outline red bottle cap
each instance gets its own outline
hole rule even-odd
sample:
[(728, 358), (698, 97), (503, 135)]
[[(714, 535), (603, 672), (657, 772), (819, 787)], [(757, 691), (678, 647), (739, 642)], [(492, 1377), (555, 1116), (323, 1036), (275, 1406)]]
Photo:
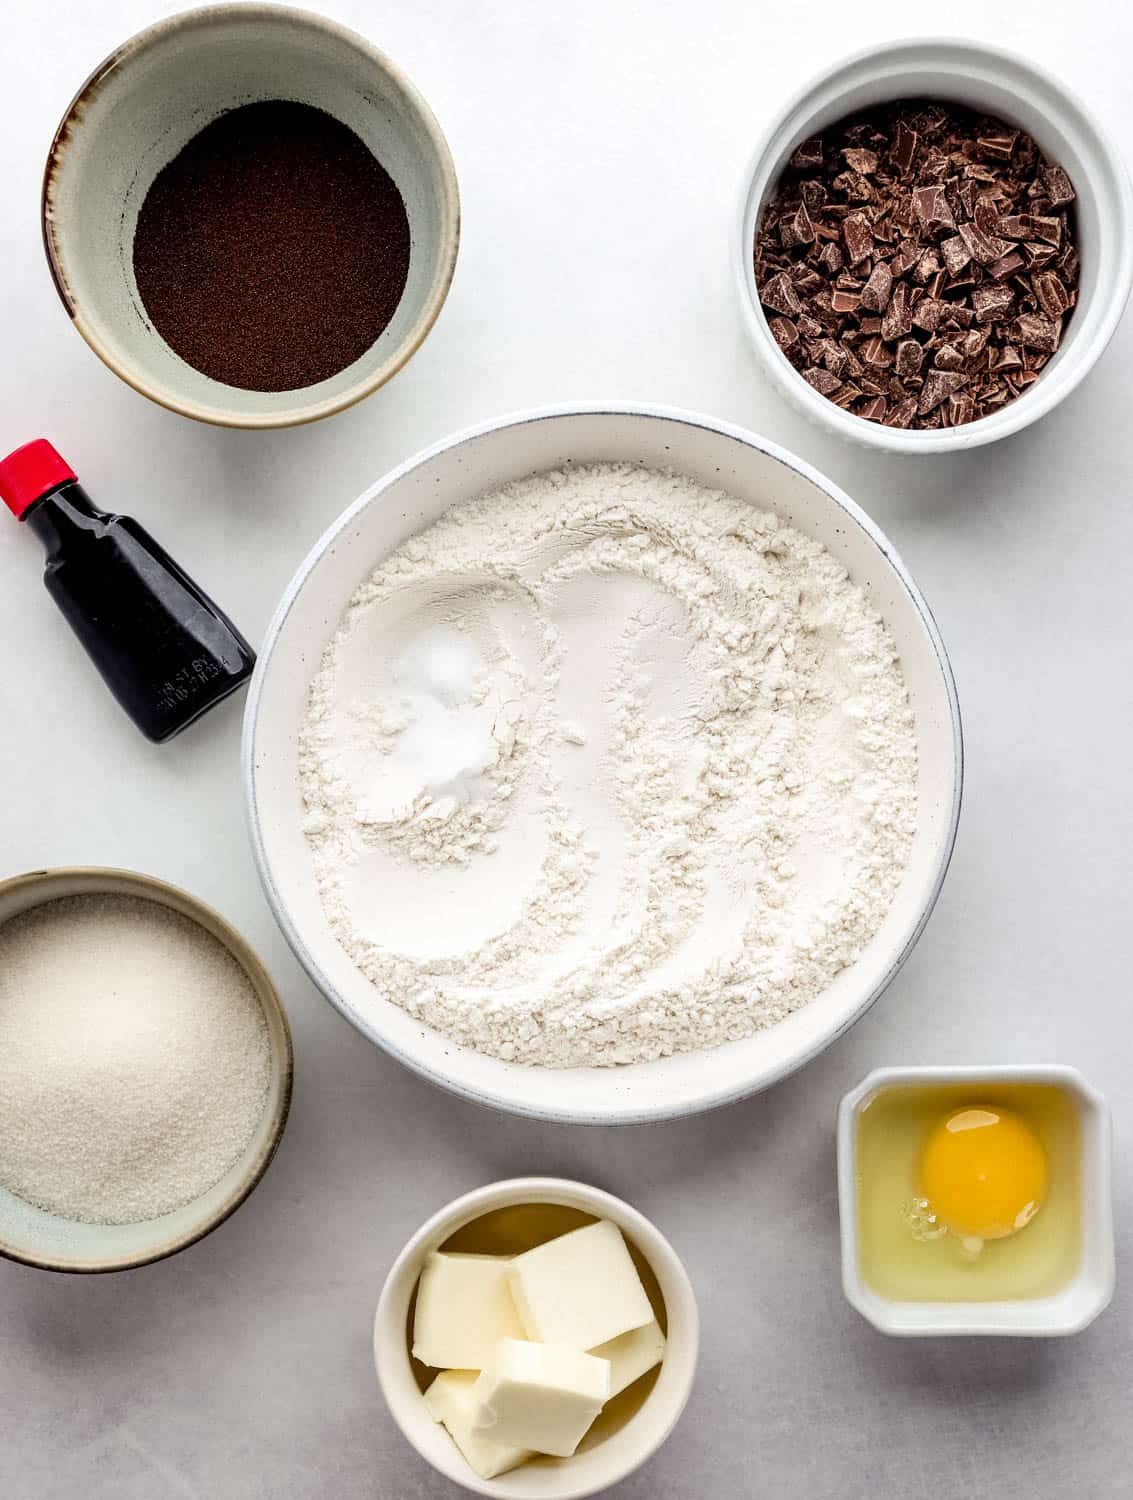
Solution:
[(0, 461), (0, 497), (19, 520), (34, 502), (49, 491), (66, 482), (76, 480), (77, 476), (50, 443), (43, 439), (36, 439), (18, 448)]

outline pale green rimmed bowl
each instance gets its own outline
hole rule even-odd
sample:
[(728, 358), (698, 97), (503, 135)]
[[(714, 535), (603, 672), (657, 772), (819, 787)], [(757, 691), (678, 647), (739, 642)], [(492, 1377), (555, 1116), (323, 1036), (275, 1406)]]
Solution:
[[(127, 41), (97, 67), (65, 112), (48, 154), (43, 187), (43, 235), (50, 270), (75, 328), (109, 368), (143, 395), (183, 415), (229, 427), (260, 429), (297, 425), (335, 413), (369, 395), (394, 375), (421, 345), (439, 314), (453, 276), (459, 240), (459, 198), (455, 171), (445, 137), (423, 97), (394, 63), (360, 36), (323, 17), (274, 4), (228, 4), (193, 10), (165, 19)], [(269, 98), (296, 101), (322, 109), (352, 129), (390, 173), (406, 204), (412, 248), (407, 283), (395, 316), (367, 352), (335, 376), (300, 390), (269, 393), (242, 390), (211, 379), (182, 360), (156, 332), (146, 313), (133, 274), (132, 247), (139, 210), (156, 176), (202, 128), (228, 109)]]
[(267, 971), (241, 936), (212, 909), (182, 890), (144, 874), (96, 867), (69, 867), (31, 872), (0, 882), (0, 924), (34, 906), (71, 896), (97, 894), (123, 895), (153, 901), (193, 921), (223, 945), (242, 968), (262, 1008), (268, 1031), (271, 1059), (268, 1096), (255, 1133), (238, 1159), (209, 1191), (169, 1214), (131, 1224), (109, 1225), (76, 1222), (42, 1211), (0, 1186), (0, 1255), (31, 1266), (62, 1272), (98, 1273), (129, 1269), (173, 1255), (212, 1232), (246, 1200), (266, 1172), (283, 1133), (289, 1109), (293, 1072), (293, 1053), (287, 1017)]

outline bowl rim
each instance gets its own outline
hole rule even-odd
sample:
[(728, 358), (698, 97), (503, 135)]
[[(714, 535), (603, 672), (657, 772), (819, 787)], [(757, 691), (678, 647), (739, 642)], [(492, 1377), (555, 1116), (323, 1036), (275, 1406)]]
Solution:
[[(461, 236), (461, 213), (458, 181), (448, 141), (425, 98), (401, 67), (361, 34), (328, 17), (305, 9), (255, 0), (238, 0), (234, 3), (198, 6), (159, 20), (126, 39), (94, 68), (66, 107), (52, 138), (43, 170), (40, 199), (41, 234), (46, 258), (55, 289), (75, 329), (102, 362), (128, 386), (167, 410), (215, 426), (246, 430), (269, 430), (299, 426), (331, 416), (360, 402), (395, 376), (421, 347), (440, 315), (454, 277)], [(364, 56), (396, 86), (418, 118), (435, 152), (444, 207), (440, 239), (440, 263), (422, 313), (403, 341), (376, 371), (335, 397), (321, 401), (297, 400), (293, 406), (270, 414), (243, 414), (177, 396), (170, 388), (156, 386), (135, 371), (129, 362), (118, 357), (87, 322), (67, 283), (49, 204), (51, 187), (69, 135), (81, 127), (83, 108), (109, 74), (134, 62), (136, 58), (178, 31), (222, 27), (235, 20), (305, 27), (334, 37)]]
[[(661, 1282), (660, 1263), (677, 1296), (665, 1295), (667, 1313), (678, 1303), (687, 1328), (681, 1344), (681, 1362), (685, 1369), (681, 1387), (675, 1392), (660, 1429), (643, 1444), (641, 1451), (605, 1474), (598, 1483), (586, 1482), (557, 1496), (555, 1500), (582, 1500), (619, 1482), (648, 1461), (669, 1438), (685, 1409), (695, 1382), (699, 1353), (699, 1312), (695, 1291), (683, 1261), (665, 1234), (639, 1209), (610, 1192), (577, 1180), (540, 1175), (502, 1179), (468, 1191), (433, 1213), (407, 1241), (395, 1259), (383, 1283), (373, 1322), (373, 1355), (378, 1381), (386, 1406), (403, 1437), (432, 1469), (475, 1493), (494, 1498), (506, 1492), (493, 1480), (484, 1480), (456, 1462), (451, 1472), (438, 1468), (432, 1456), (422, 1449), (408, 1424), (402, 1423), (396, 1392), (391, 1400), (392, 1371), (407, 1355), (403, 1321), (394, 1324), (398, 1338), (391, 1339), (390, 1319), (396, 1315), (400, 1280), (433, 1244), (442, 1243), (461, 1227), (498, 1208), (542, 1202), (576, 1208), (613, 1221), (632, 1239)], [(508, 1487), (510, 1500), (523, 1500)]]
[[(884, 1065), (876, 1067), (841, 1098), (837, 1115), (837, 1179), (842, 1290), (849, 1304), (878, 1331), (896, 1338), (978, 1336), (1025, 1337), (1066, 1337), (1083, 1331), (1110, 1305), (1116, 1286), (1112, 1175), (1112, 1116), (1108, 1100), (1078, 1069), (1066, 1063), (1038, 1062), (1003, 1064), (944, 1064)], [(1093, 1221), (1103, 1246), (1102, 1264), (1093, 1295), (1076, 1315), (1061, 1315), (1049, 1308), (1044, 1320), (1042, 1303), (1051, 1299), (1006, 1299), (1000, 1302), (950, 1301), (927, 1303), (904, 1301), (868, 1291), (861, 1269), (857, 1232), (857, 1122), (864, 1105), (881, 1090), (943, 1085), (966, 1082), (976, 1089), (984, 1085), (1033, 1084), (1057, 1087), (1077, 1098), (1098, 1123), (1095, 1151), (1091, 1154), (1083, 1143), (1083, 1165), (1090, 1168), (1100, 1188)], [(1007, 1322), (1000, 1308), (1033, 1305), (1037, 1314), (1030, 1324)], [(950, 1311), (955, 1321), (943, 1325), (931, 1319), (931, 1311)], [(902, 1321), (896, 1310), (925, 1308), (920, 1323), (911, 1315)]]
[(147, 873), (113, 866), (76, 865), (43, 867), (0, 880), (0, 898), (18, 890), (42, 888), (45, 895), (25, 906), (24, 911), (62, 897), (51, 892), (52, 885), (79, 880), (89, 883), (88, 895), (129, 886), (139, 898), (151, 900), (193, 920), (224, 946), (245, 973), (262, 1008), (278, 1022), (283, 1049), (281, 1064), (272, 1071), (280, 1080), (279, 1096), (272, 1114), (268, 1137), (242, 1180), (212, 1214), (151, 1253), (89, 1261), (55, 1259), (29, 1253), (0, 1239), (0, 1257), (38, 1269), (67, 1274), (106, 1274), (159, 1262), (204, 1239), (236, 1212), (262, 1180), (277, 1151), (289, 1116), (294, 1076), (293, 1042), (287, 1013), (265, 965), (245, 939), (219, 912), (191, 892)]
[[(733, 268), (748, 338), (778, 392), (802, 413), (845, 440), (882, 452), (913, 457), (964, 451), (1008, 437), (1037, 421), (1070, 395), (1089, 374), (1111, 340), (1124, 313), (1133, 285), (1133, 188), (1125, 162), (1109, 132), (1079, 95), (1044, 67), (1014, 49), (959, 35), (939, 34), (898, 38), (878, 46), (855, 49), (821, 70), (787, 98), (761, 132), (744, 169), (739, 197), (738, 220), (733, 237)], [(1016, 399), (1002, 411), (963, 426), (926, 431), (885, 428), (841, 409), (812, 389), (774, 343), (758, 298), (748, 226), (755, 182), (787, 121), (803, 109), (817, 92), (872, 62), (880, 67), (901, 52), (910, 55), (962, 54), (1015, 71), (1032, 81), (1044, 92), (1046, 113), (1052, 100), (1064, 116), (1073, 117), (1091, 138), (1110, 175), (1120, 210), (1112, 219), (1115, 266), (1109, 291), (1099, 288), (1109, 300), (1092, 339), (1054, 390), (1039, 380), (1024, 402)]]
[[(865, 511), (828, 477), (780, 445), (736, 424), (675, 407), (642, 403), (596, 402), (552, 404), (512, 413), (467, 427), (421, 450), (382, 476), (341, 513), (315, 542), (290, 579), (266, 629), (245, 702), (241, 747), (241, 764), (246, 816), (254, 860), (268, 903), (290, 947), (318, 991), (365, 1037), (419, 1076), (461, 1098), (511, 1114), (563, 1124), (645, 1124), (700, 1114), (735, 1102), (774, 1085), (826, 1050), (870, 1009), (902, 967), (918, 941), (937, 902), (952, 857), (961, 806), (964, 769), (963, 738), (959, 702), (948, 655), (931, 610), (891, 542)], [(888, 563), (915, 610), (932, 648), (949, 706), (952, 760), (951, 797), (935, 870), (920, 915), (880, 980), (836, 1029), (757, 1076), (706, 1094), (695, 1102), (676, 1107), (660, 1102), (652, 1107), (618, 1104), (603, 1112), (559, 1106), (536, 1108), (517, 1103), (501, 1093), (476, 1089), (438, 1071), (401, 1050), (348, 1004), (325, 974), (304, 941), (275, 882), (262, 831), (256, 781), (256, 736), (260, 705), (284, 625), (310, 575), (325, 554), (361, 513), (406, 475), (444, 453), (498, 431), (529, 424), (575, 416), (606, 416), (656, 419), (707, 430), (752, 448), (810, 481), (840, 507), (849, 522), (865, 533)]]

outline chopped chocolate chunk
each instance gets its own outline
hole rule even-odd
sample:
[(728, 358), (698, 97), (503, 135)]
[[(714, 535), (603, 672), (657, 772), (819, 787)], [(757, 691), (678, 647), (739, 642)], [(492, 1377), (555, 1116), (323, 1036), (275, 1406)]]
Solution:
[(769, 320), (769, 327), (776, 342), (782, 350), (787, 350), (799, 342), (799, 334), (796, 325), (788, 318), (781, 316), (777, 316)]
[(878, 170), (878, 157), (875, 151), (860, 147), (855, 147), (843, 150), (842, 155), (847, 164), (854, 172), (868, 177)]
[(833, 124), (823, 135), (798, 143), (762, 214), (754, 245), (756, 281), (772, 337), (788, 360), (821, 395), (858, 417), (892, 427), (938, 430), (977, 420), (1022, 396), (1039, 378), (1076, 306), (1080, 273), (1074, 186), (1061, 166), (1045, 160), (1032, 138), (1016, 127), (958, 105), (901, 100)]
[(911, 292), (907, 283), (902, 281), (896, 284), (882, 319), (881, 336), (888, 341), (893, 341), (910, 333), (912, 327), (911, 306)]
[(849, 363), (849, 355), (847, 350), (839, 345), (833, 339), (826, 339), (824, 343), (821, 362), (825, 368), (840, 379), (846, 373)]
[(864, 400), (861, 405), (854, 408), (855, 414), (872, 421), (883, 421), (889, 404), (883, 395), (877, 395)]
[(934, 410), (950, 395), (964, 386), (967, 382), (968, 376), (957, 372), (930, 370), (926, 376), (917, 406), (917, 413), (922, 416)]
[(780, 226), (780, 236), (784, 248), (792, 248), (796, 246), (813, 242), (817, 236), (805, 203), (800, 201), (796, 213), (789, 219), (784, 219)]
[(955, 277), (967, 267), (972, 258), (971, 253), (961, 237), (957, 235), (943, 240), (940, 247), (945, 266), (951, 276)]
[(953, 305), (942, 299), (925, 297), (918, 302), (912, 314), (912, 324), (930, 334), (935, 332), (949, 319)]
[(953, 229), (957, 226), (944, 189), (940, 184), (915, 189), (913, 194), (914, 212), (917, 219), (930, 234), (942, 229)]
[(863, 212), (858, 211), (851, 214), (845, 219), (842, 228), (848, 258), (851, 265), (856, 265), (871, 255), (874, 245), (874, 239), (869, 219)]
[(916, 154), (918, 142), (917, 131), (909, 126), (903, 118), (896, 121), (896, 126), (889, 154), (899, 176), (907, 176), (911, 170)]
[(875, 334), (866, 340), (862, 345), (859, 351), (861, 358), (865, 364), (878, 368), (888, 368), (893, 362), (893, 354), (887, 348), (884, 340), (880, 334)]
[(794, 316), (802, 312), (802, 304), (787, 274), (780, 272), (764, 284), (760, 292), (760, 298), (764, 306), (787, 316)]
[(940, 260), (933, 248), (925, 251), (918, 261), (912, 272), (912, 279), (919, 284), (926, 285), (932, 281), (941, 270)]
[(918, 402), (916, 396), (910, 396), (899, 402), (885, 419), (885, 425), (896, 428), (908, 428), (912, 423), (916, 415)]
[(962, 223), (958, 227), (958, 232), (973, 259), (983, 265), (989, 265), (1010, 250), (1010, 243), (999, 238), (990, 236), (975, 224)]
[(990, 196), (985, 194), (977, 199), (972, 217), (975, 226), (985, 234), (991, 236), (996, 236), (1000, 217), (995, 201)]
[(1023, 361), (1018, 351), (1013, 345), (1006, 345), (1000, 350), (991, 367), (995, 372), (1021, 368)]
[(1067, 204), (1075, 200), (1076, 194), (1069, 177), (1061, 167), (1054, 163), (1043, 168), (1040, 176), (1052, 206), (1057, 207)]
[(1032, 313), (1021, 313), (1011, 326), (1010, 332), (1013, 340), (1025, 346), (1051, 354), (1057, 349), (1059, 340), (1059, 325), (1053, 319), (1042, 314)]
[(808, 171), (821, 170), (824, 164), (823, 140), (817, 136), (803, 141), (797, 146), (788, 163), (789, 168), (795, 171)]
[(838, 389), (841, 383), (833, 373), (821, 367), (812, 367), (803, 371), (803, 378), (817, 391), (822, 395), (829, 396)]
[(834, 191), (851, 203), (868, 203), (874, 198), (874, 191), (867, 178), (860, 174), (849, 171), (845, 171), (835, 178), (832, 186)]
[(924, 348), (916, 338), (910, 338), (901, 341), (897, 346), (895, 364), (895, 374), (898, 379), (905, 381), (919, 376), (924, 360)]
[(1052, 271), (1045, 271), (1035, 276), (1033, 285), (1036, 299), (1043, 312), (1052, 320), (1057, 320), (1071, 306), (1069, 293), (1057, 274)]
[(1034, 237), (1057, 247), (1061, 244), (1062, 230), (1062, 222), (1058, 217), (1038, 216), (1031, 216), (1029, 221), (1031, 232)]
[(801, 295), (813, 294), (822, 288), (824, 284), (823, 278), (819, 273), (804, 262), (797, 262), (791, 269), (790, 278), (797, 292)]
[(956, 371), (964, 369), (966, 361), (960, 349), (954, 344), (943, 344), (936, 349), (933, 358), (933, 365), (936, 369)]
[(963, 337), (958, 346), (966, 360), (970, 361), (976, 359), (987, 347), (990, 335), (988, 329), (970, 329)]
[(1003, 281), (1014, 275), (1025, 266), (1025, 260), (1018, 250), (1010, 250), (988, 267), (989, 274), (996, 280)]
[(968, 394), (953, 394), (948, 397), (946, 408), (946, 419), (949, 426), (958, 426), (963, 425), (973, 420), (975, 416), (975, 403)]
[(979, 138), (978, 145), (983, 155), (995, 159), (1007, 161), (1011, 159), (1019, 133), (1015, 132), (1004, 132)]
[(974, 288), (971, 297), (972, 304), (976, 319), (981, 325), (1002, 320), (1007, 316), (1015, 301), (1014, 294), (1010, 287), (1000, 284), (985, 284)]
[(876, 312), (884, 312), (890, 298), (893, 282), (893, 276), (888, 264), (879, 261), (874, 267), (861, 292), (861, 308)]
[(831, 302), (832, 310), (837, 313), (854, 313), (862, 303), (862, 298), (860, 293), (837, 289), (832, 293)]
[(899, 248), (897, 253), (890, 262), (890, 268), (894, 278), (901, 278), (919, 261), (921, 251), (918, 245), (912, 241), (904, 241)]

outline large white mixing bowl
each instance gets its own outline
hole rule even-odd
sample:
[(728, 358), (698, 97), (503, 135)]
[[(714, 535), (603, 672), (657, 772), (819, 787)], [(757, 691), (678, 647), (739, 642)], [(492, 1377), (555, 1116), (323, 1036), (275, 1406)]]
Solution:
[[(769, 1086), (819, 1053), (863, 1014), (895, 975), (921, 932), (940, 890), (955, 839), (962, 779), (961, 729), (954, 684), (941, 639), (925, 603), (885, 536), (851, 500), (804, 462), (755, 434), (700, 416), (656, 407), (547, 408), (481, 426), (431, 448), (376, 483), (323, 535), (288, 586), (268, 631), (248, 699), (242, 758), (254, 851), (269, 901), (292, 948), (317, 986), (360, 1031), (411, 1068), (443, 1087), (496, 1108), (564, 1122), (634, 1122), (679, 1116), (718, 1106)], [(822, 544), (845, 565), (892, 628), (916, 715), (920, 753), (919, 824), (908, 869), (883, 927), (861, 957), (803, 1010), (746, 1040), (655, 1062), (612, 1068), (545, 1069), (505, 1062), (462, 1048), (381, 998), (337, 942), (320, 905), (312, 859), (302, 831), (296, 746), (311, 678), (355, 588), (384, 556), (458, 502), (566, 461), (632, 461), (675, 470), (775, 513)]]

